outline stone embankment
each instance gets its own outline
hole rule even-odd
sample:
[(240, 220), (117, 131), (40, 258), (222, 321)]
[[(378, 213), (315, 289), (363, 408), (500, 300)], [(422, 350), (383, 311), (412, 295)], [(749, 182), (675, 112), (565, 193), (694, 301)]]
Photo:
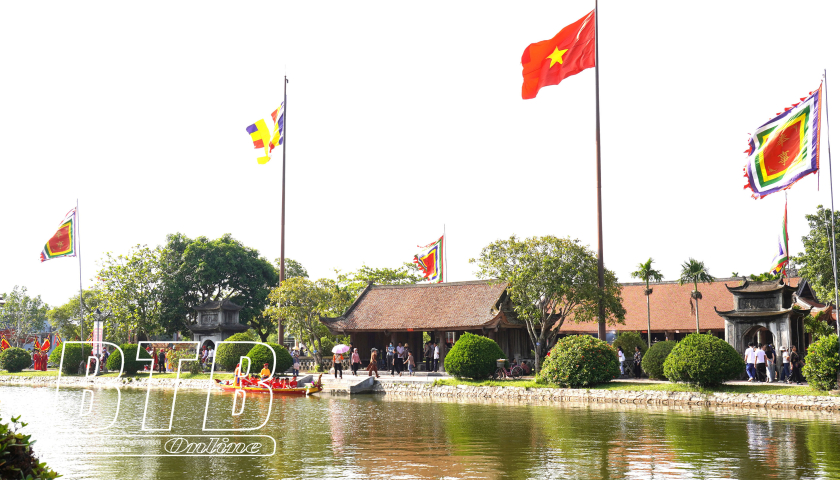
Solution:
[[(91, 378), (68, 376), (62, 376), (59, 384), (63, 387), (100, 387), (111, 388), (116, 387), (127, 388), (147, 388), (150, 384), (152, 388), (174, 389), (177, 383), (178, 389), (207, 389), (210, 384), (208, 379), (182, 379), (178, 380), (171, 378), (155, 379), (141, 378), (95, 377)], [(41, 387), (55, 387), (58, 383), (58, 376), (0, 376), (0, 386), (11, 385)]]
[(378, 383), (373, 388), (374, 393), (406, 397), (425, 397), (437, 399), (451, 398), (455, 399), (462, 398), (507, 401), (528, 401), (532, 402), (610, 404), (653, 406), (683, 406), (757, 408), (780, 410), (806, 410), (840, 412), (840, 398), (834, 397), (757, 394), (747, 394), (679, 392), (571, 389), (547, 388), (456, 386), (433, 386), (429, 384), (409, 383)]

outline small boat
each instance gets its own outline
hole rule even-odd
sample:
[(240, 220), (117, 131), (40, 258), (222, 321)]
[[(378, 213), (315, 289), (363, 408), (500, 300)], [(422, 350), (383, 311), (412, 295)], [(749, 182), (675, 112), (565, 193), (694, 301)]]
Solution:
[(270, 392), (281, 395), (308, 395), (322, 391), (323, 385), (321, 382), (321, 375), (319, 375), (318, 380), (312, 383), (308, 383), (302, 387), (288, 388), (280, 388), (277, 380), (274, 378), (270, 384), (273, 388), (266, 388), (258, 384), (256, 380), (244, 378), (240, 387), (235, 386), (230, 380), (224, 382), (218, 379), (214, 379), (218, 386), (225, 391), (231, 391), (242, 390), (247, 392), (266, 393)]

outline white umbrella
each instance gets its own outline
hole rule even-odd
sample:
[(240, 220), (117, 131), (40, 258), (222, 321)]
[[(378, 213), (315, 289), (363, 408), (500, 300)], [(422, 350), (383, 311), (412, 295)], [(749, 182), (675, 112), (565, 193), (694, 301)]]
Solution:
[(340, 354), (346, 353), (351, 348), (348, 346), (343, 344), (339, 344), (335, 346), (334, 346), (332, 350), (333, 353)]

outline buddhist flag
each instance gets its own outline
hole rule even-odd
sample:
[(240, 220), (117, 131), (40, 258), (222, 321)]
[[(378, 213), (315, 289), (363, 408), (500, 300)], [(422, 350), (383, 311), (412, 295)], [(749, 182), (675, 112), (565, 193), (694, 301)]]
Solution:
[(748, 150), (745, 151), (749, 156), (743, 175), (749, 180), (744, 189), (751, 189), (753, 197), (757, 199), (790, 187), (801, 178), (819, 170), (821, 94), (822, 85), (817, 90), (800, 99), (800, 103), (796, 103), (761, 126), (750, 137)]
[(0, 339), (0, 349), (4, 350), (10, 348), (11, 346), (7, 339), (3, 336), (1, 341)]
[(521, 62), (523, 69), (522, 99), (528, 99), (535, 98), (541, 87), (559, 84), (563, 79), (595, 66), (595, 14), (594, 10), (572, 24), (567, 26), (551, 39), (531, 44), (525, 50), (522, 56)]
[(424, 247), (418, 247), (423, 249), (413, 258), (414, 262), (424, 275), (424, 278), (432, 283), (439, 283), (443, 282), (443, 242), (444, 238), (442, 235), (438, 240)]
[(771, 273), (777, 274), (781, 273), (789, 262), (788, 247), (787, 220), (787, 204), (786, 202), (781, 233), (778, 239), (777, 252), (772, 265)]
[(74, 257), (76, 254), (75, 244), (76, 236), (76, 216), (77, 212), (74, 207), (65, 217), (61, 223), (57, 231), (47, 242), (40, 255), (41, 262), (60, 257)]
[(282, 105), (272, 113), (271, 116), (274, 123), (274, 128), (272, 137), (269, 148), (269, 157), (272, 157), (272, 153), (274, 148), (283, 144), (284, 136), (284, 106)]
[(45, 352), (50, 350), (50, 340), (48, 336), (44, 341), (45, 342), (41, 345), (40, 350)]
[(264, 120), (260, 119), (254, 124), (248, 126), (246, 130), (251, 136), (255, 149), (263, 149), (265, 155), (257, 159), (259, 164), (265, 164), (270, 160), (269, 153), (269, 146), (271, 139), (268, 129)]

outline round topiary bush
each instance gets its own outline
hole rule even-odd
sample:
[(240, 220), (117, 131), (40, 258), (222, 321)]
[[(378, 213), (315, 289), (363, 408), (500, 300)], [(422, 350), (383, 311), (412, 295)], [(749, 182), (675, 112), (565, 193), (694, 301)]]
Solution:
[[(267, 363), (270, 369), (274, 361), (274, 358), (268, 348), (262, 345), (256, 345), (248, 352), (247, 356), (251, 361), (251, 366), (250, 373), (257, 373), (263, 368), (263, 364)], [(265, 342), (275, 351), (277, 361), (277, 365), (274, 371), (276, 373), (282, 373), (289, 369), (293, 363), (292, 357), (286, 348), (278, 344)]]
[[(239, 344), (231, 344), (219, 343), (216, 350), (215, 357), (215, 362), (220, 365), (225, 370), (234, 370), (235, 366), (239, 363), (241, 357), (247, 355), (254, 345), (253, 343)], [(224, 341), (253, 341), (251, 337), (246, 333), (243, 332), (232, 335)]]
[(583, 387), (608, 382), (620, 375), (619, 363), (616, 351), (606, 342), (587, 335), (577, 335), (561, 338), (551, 350), (546, 358), (538, 375), (538, 380), (544, 382), (565, 387)]
[[(147, 361), (137, 360), (138, 348), (138, 344), (121, 344), (120, 348), (125, 356), (124, 365), (122, 362), (122, 355), (119, 349), (115, 349), (110, 355), (106, 361), (106, 365), (109, 371), (119, 372), (121, 364), (123, 366), (123, 374), (128, 375), (133, 375), (143, 368), (147, 365), (151, 367), (151, 362)], [(141, 359), (147, 359), (151, 360), (151, 355), (144, 349), (139, 349)]]
[(0, 368), (11, 373), (19, 372), (28, 367), (32, 364), (32, 359), (30, 353), (21, 348), (13, 347), (5, 350), (0, 353)]
[(643, 358), (641, 363), (641, 367), (650, 378), (657, 379), (664, 379), (664, 362), (672, 350), (678, 343), (674, 341), (664, 341), (653, 344)]
[(465, 333), (460, 336), (444, 359), (444, 367), (446, 372), (458, 378), (486, 379), (496, 371), (496, 360), (505, 358), (504, 353), (495, 341), (486, 337)]
[[(67, 374), (78, 374), (80, 363), (85, 360), (92, 350), (92, 346), (88, 344), (69, 343), (65, 342), (53, 350), (49, 357), (48, 361), (57, 366), (61, 366), (62, 373)], [(62, 361), (62, 352), (63, 354), (63, 364)]]
[(725, 341), (712, 335), (695, 333), (688, 335), (673, 348), (664, 363), (664, 375), (672, 382), (685, 382), (705, 386), (713, 386), (738, 377), (745, 368), (745, 363), (736, 350)]
[(805, 366), (801, 369), (809, 385), (820, 390), (827, 391), (836, 388), (838, 367), (840, 364), (840, 359), (838, 359), (838, 338), (836, 334), (831, 334), (819, 338), (808, 347), (805, 359)]

